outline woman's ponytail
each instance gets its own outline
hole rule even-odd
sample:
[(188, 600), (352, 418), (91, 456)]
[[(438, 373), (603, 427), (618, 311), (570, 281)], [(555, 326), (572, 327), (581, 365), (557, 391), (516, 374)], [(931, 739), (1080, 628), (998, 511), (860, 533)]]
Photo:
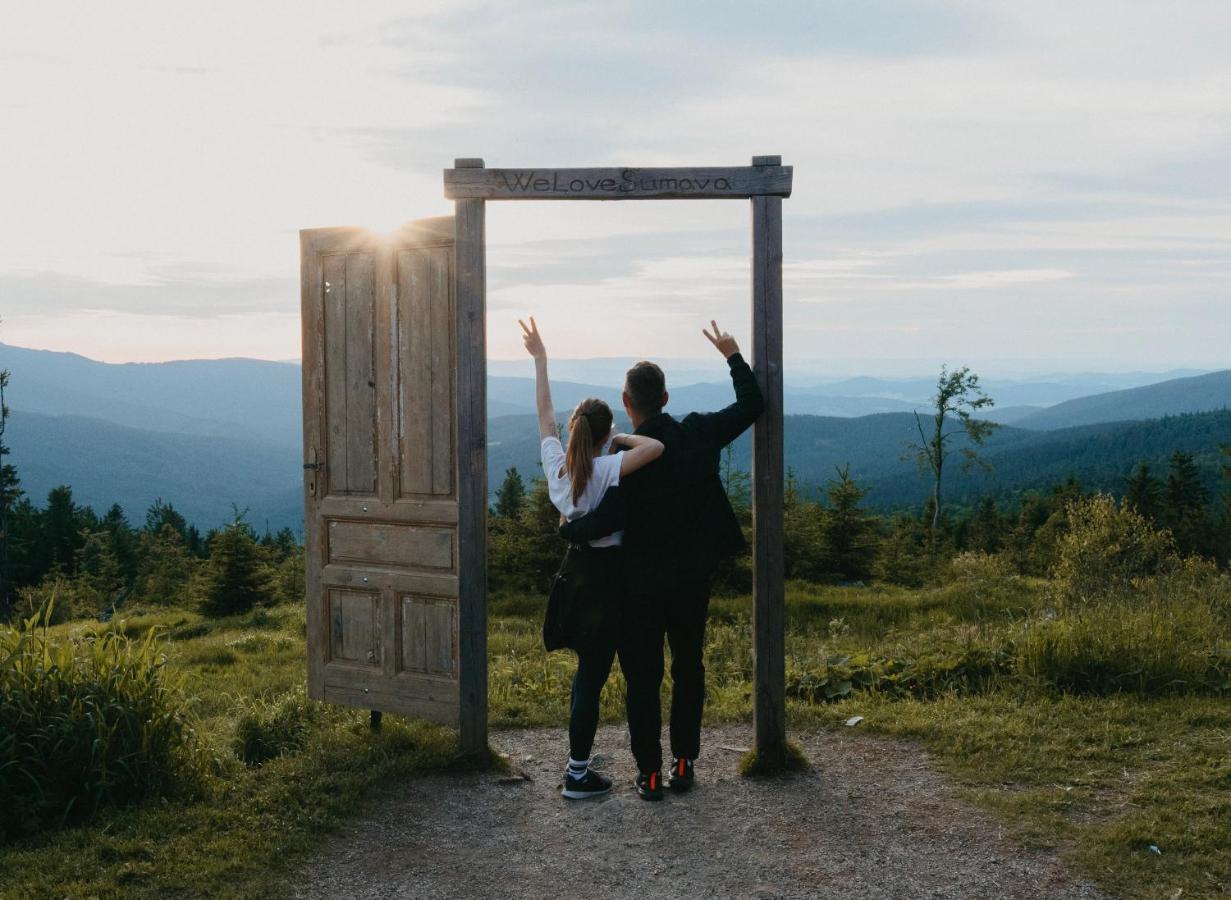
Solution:
[(584, 492), (591, 476), (595, 451), (604, 442), (611, 430), (613, 418), (609, 405), (600, 399), (589, 398), (578, 404), (569, 422), (569, 439), (566, 454), (566, 468), (572, 484), (572, 500), (575, 505)]

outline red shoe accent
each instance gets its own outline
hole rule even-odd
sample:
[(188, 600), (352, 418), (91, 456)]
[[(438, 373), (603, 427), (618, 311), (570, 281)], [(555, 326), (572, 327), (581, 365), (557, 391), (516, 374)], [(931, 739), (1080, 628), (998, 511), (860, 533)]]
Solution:
[(649, 781), (649, 787), (651, 791), (657, 790), (657, 785), (658, 773), (654, 772), (656, 773), (651, 773)]
[(686, 773), (686, 758), (680, 758), (678, 765), (678, 774), (682, 777), (684, 777)]

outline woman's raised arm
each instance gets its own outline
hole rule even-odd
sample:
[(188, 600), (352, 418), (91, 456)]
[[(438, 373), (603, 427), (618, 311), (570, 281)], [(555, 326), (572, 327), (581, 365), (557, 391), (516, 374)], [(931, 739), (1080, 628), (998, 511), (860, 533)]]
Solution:
[(520, 319), (518, 323), (524, 332), (523, 341), (526, 348), (535, 361), (536, 377), (536, 401), (540, 435), (540, 439), (558, 436), (555, 413), (551, 397), (549, 380), (547, 370), (547, 354), (535, 320), (531, 316), (529, 329)]

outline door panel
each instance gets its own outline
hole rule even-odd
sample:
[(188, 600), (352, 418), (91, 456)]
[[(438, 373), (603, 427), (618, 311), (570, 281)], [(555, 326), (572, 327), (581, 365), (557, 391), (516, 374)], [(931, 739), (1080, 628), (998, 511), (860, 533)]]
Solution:
[(334, 463), (329, 467), (330, 493), (372, 495), (376, 490), (377, 451), (375, 426), (376, 380), (374, 253), (362, 251), (326, 254), (323, 259), (324, 338), (325, 344), (324, 376), (327, 387), (326, 410), (328, 433), (327, 457)]
[(458, 722), (457, 505), (455, 358), (454, 233), (452, 217), (413, 222), (389, 236), (350, 227), (301, 231), (305, 465), (305, 548), (307, 560), (309, 694), (327, 701), (418, 716), (452, 725)]
[(454, 311), (452, 305), (432, 302), (433, 298), (451, 292), (453, 260), (452, 247), (427, 247), (397, 252), (399, 347), (398, 438), (400, 470), (400, 496), (453, 496), (455, 479), (453, 467), (455, 418), (454, 387)]

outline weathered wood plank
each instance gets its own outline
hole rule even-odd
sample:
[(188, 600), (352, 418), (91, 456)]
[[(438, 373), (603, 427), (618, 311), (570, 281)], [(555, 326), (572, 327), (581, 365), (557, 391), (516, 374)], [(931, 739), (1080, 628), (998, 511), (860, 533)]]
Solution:
[[(401, 498), (391, 506), (382, 510), (381, 516), (383, 521), (449, 525), (456, 524), (458, 518), (456, 504), (453, 500), (432, 498), (422, 499)], [(324, 519), (341, 518), (366, 518), (369, 510), (373, 509), (370, 499), (336, 496), (320, 498), (316, 514)]]
[(450, 528), (381, 522), (335, 520), (328, 523), (328, 562), (333, 563), (355, 563), (380, 566), (398, 566), (409, 570), (442, 570), (452, 572), (454, 568), (454, 530)]
[[(486, 344), (485, 201), (464, 198), (455, 203), (456, 248), (455, 252), (457, 439), (457, 491), (459, 511), (458, 557), (459, 623), (458, 671), (460, 686), (459, 734), (462, 753), (472, 755), (487, 753), (487, 678), (486, 609), (487, 579)], [(465, 162), (481, 165), (481, 159)]]
[(326, 449), (323, 462), (326, 490), (328, 494), (343, 494), (347, 492), (347, 465), (348, 439), (346, 364), (346, 258), (344, 254), (328, 254), (322, 261), (323, 279), (320, 289), (322, 294), (324, 355), (321, 361), (325, 390)]
[(745, 167), (620, 168), (507, 169), (457, 168), (444, 170), (445, 197), (450, 199), (531, 200), (730, 199), (758, 196), (789, 196), (792, 188), (792, 166), (751, 166)]
[(392, 713), (416, 717), (450, 726), (458, 726), (458, 682), (452, 679), (407, 672), (390, 679), (358, 667), (348, 668), (337, 664), (327, 673), (324, 688), (330, 702), (366, 709), (377, 709)]
[(425, 657), (428, 673), (451, 678), (455, 671), (456, 648), (455, 639), (456, 628), (455, 621), (456, 606), (452, 601), (438, 599), (425, 602), (426, 620), (426, 632)]
[(427, 621), (426, 610), (421, 598), (411, 595), (401, 595), (402, 624), (402, 667), (404, 671), (427, 673)]
[(305, 550), (305, 585), (308, 655), (308, 694), (315, 699), (323, 699), (327, 625), (324, 614), (321, 581), (324, 534), (316, 511), (327, 489), (326, 473), (315, 467), (324, 457), (326, 450), (326, 428), (323, 420), (325, 396), (323, 382), (324, 356), (323, 264), (313, 232), (306, 230), (300, 233), (301, 263), (301, 344), (303, 415)]
[(372, 252), (359, 252), (346, 255), (345, 298), (346, 333), (345, 348), (347, 420), (346, 485), (349, 493), (375, 494), (377, 489), (377, 455), (378, 409), (376, 401), (377, 369), (375, 333), (375, 260)]
[(431, 371), (431, 464), (430, 493), (438, 495), (452, 495), (454, 488), (453, 466), (454, 408), (454, 301), (452, 285), (453, 253), (444, 249), (435, 248), (430, 251), (430, 264), (428, 274), (430, 295)]
[(402, 250), (398, 255), (399, 297), (399, 344), (401, 349), (399, 399), (399, 447), (401, 476), (400, 495), (429, 494), (431, 489), (431, 419), (434, 414), (427, 406), (432, 381), (431, 360), (429, 250), (420, 248)]
[(364, 589), (389, 589), (404, 593), (449, 597), (456, 597), (458, 593), (458, 579), (455, 573), (437, 573), (425, 570), (417, 571), (352, 563), (338, 564), (329, 563), (322, 568), (322, 578), (326, 587), (333, 586), (348, 588), (353, 587)]
[(780, 759), (785, 746), (785, 697), (783, 506), (784, 497), (782, 344), (782, 236), (781, 197), (757, 197), (752, 200), (752, 245), (753, 367), (765, 397), (766, 409), (753, 428), (753, 551), (754, 727), (757, 750), (771, 761)]
[(377, 466), (377, 497), (384, 507), (396, 500), (398, 471), (396, 433), (398, 418), (396, 399), (398, 382), (399, 350), (396, 343), (398, 314), (397, 310), (398, 294), (395, 249), (390, 241), (382, 241), (375, 245), (375, 275), (374, 279), (375, 323), (376, 383), (374, 398), (377, 410), (376, 460)]

